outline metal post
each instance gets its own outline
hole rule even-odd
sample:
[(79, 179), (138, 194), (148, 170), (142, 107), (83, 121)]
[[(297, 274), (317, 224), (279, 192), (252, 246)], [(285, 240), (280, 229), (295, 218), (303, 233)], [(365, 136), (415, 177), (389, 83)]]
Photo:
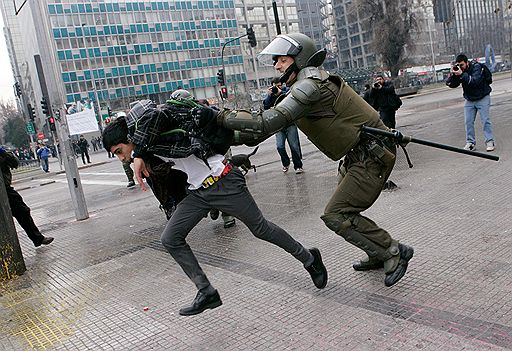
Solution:
[(429, 34), (430, 46), (432, 63), (433, 77), (433, 82), (436, 83), (437, 81), (437, 76), (435, 66), (435, 55), (434, 51), (433, 42), (430, 24), (430, 17), (429, 19), (427, 15), (426, 17), (427, 21), (427, 29)]
[[(88, 47), (86, 42), (84, 26), (87, 24), (83, 23), (81, 25), (84, 35), (84, 47), (86, 51), (86, 58), (88, 63), (89, 69), (91, 72), (92, 82), (95, 99), (97, 103), (98, 109), (97, 115), (99, 118), (99, 122), (100, 132), (102, 132), (104, 127), (101, 112), (101, 105), (99, 99), (99, 97), (96, 86), (96, 81), (94, 75), (92, 66), (92, 62), (88, 52)], [(96, 110), (93, 103), (93, 108), (96, 113)]]
[(221, 55), (222, 67), (224, 74), (225, 83), (226, 89), (228, 88), (226, 70), (225, 71), (224, 54), (224, 50), (226, 46), (226, 45), (239, 39), (248, 35), (246, 34), (240, 36), (227, 41), (224, 43), (221, 49)]
[(60, 110), (60, 121), (56, 122), (60, 144), (60, 149), (66, 172), (66, 176), (73, 206), (75, 211), (75, 216), (77, 220), (83, 220), (89, 218), (89, 216), (75, 158), (71, 149), (71, 140), (66, 119), (65, 96), (64, 85), (62, 81), (62, 74), (59, 63), (56, 56), (57, 51), (55, 42), (50, 37), (51, 33), (50, 29), (49, 20), (50, 20), (46, 2), (40, 1), (33, 3), (33, 14), (34, 18), (40, 18), (42, 21), (34, 21), (39, 40), (41, 52), (45, 53), (47, 74), (48, 80), (47, 84), (50, 98), (55, 104), (55, 111)]

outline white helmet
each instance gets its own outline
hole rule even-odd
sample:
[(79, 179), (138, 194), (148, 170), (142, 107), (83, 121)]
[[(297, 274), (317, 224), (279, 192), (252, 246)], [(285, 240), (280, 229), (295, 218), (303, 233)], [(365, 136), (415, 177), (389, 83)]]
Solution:
[(182, 99), (190, 99), (192, 98), (192, 94), (188, 91), (184, 89), (178, 89), (171, 93), (170, 98), (171, 99), (175, 100)]

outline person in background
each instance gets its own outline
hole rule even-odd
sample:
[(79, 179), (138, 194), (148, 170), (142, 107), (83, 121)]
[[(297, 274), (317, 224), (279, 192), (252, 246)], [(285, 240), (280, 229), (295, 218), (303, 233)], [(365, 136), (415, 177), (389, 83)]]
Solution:
[[(276, 133), (276, 146), (282, 162), (282, 169), (284, 173), (288, 172), (289, 167), (291, 162), (286, 150), (285, 142), (287, 141), (291, 152), (293, 165), (296, 173), (298, 174), (303, 173), (303, 169), (302, 156), (299, 137), (297, 127), (294, 123), (289, 126), (285, 127)], [(281, 83), (278, 77), (272, 79), (272, 85), (268, 90), (267, 96), (263, 102), (264, 111), (273, 107), (280, 96), (286, 95), (288, 88)]]
[(38, 150), (37, 151), (38, 156), (40, 159), (40, 161), (42, 169), (45, 173), (49, 173), (49, 162), (48, 160), (50, 155), (50, 151), (46, 145), (42, 143), (41, 143)]
[(83, 135), (80, 135), (78, 142), (78, 146), (81, 156), (84, 166), (86, 163), (85, 159), (87, 159), (87, 163), (91, 163), (88, 151), (89, 146), (88, 142)]
[(12, 176), (11, 169), (17, 168), (19, 164), (18, 159), (11, 153), (6, 151), (4, 148), (0, 147), (0, 168), (2, 172), (9, 203), (13, 217), (15, 218), (19, 224), (25, 231), (28, 236), (32, 241), (35, 247), (37, 247), (50, 244), (55, 238), (43, 236), (32, 219), (30, 212), (30, 209), (25, 203), (21, 196), (12, 186)]
[(476, 146), (475, 130), (474, 125), (477, 112), (480, 114), (486, 146), (486, 151), (490, 152), (495, 150), (495, 143), (492, 126), (490, 118), (490, 109), (491, 101), (490, 94), (492, 90), (490, 86), (492, 83), (492, 74), (486, 66), (481, 64), (476, 61), (468, 62), (467, 56), (463, 54), (459, 54), (456, 58), (456, 63), (450, 70), (450, 75), (446, 81), (446, 85), (451, 88), (455, 88), (462, 84), (463, 92), (463, 96), (465, 100), (464, 109), (464, 113), (466, 136), (466, 143), (463, 149), (470, 150), (474, 150)]

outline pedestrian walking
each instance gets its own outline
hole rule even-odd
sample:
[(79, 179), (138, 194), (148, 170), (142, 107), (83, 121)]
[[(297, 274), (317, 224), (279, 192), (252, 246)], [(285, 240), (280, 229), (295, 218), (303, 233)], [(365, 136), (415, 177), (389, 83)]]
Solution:
[(89, 149), (89, 145), (88, 142), (83, 135), (80, 135), (79, 139), (77, 144), (81, 155), (82, 160), (84, 165), (86, 164), (86, 160), (87, 158), (87, 163), (91, 163), (88, 150)]
[(93, 148), (93, 152), (96, 152), (98, 149), (97, 141), (95, 137), (92, 137), (91, 140), (91, 144)]
[(50, 151), (46, 145), (41, 143), (38, 150), (37, 151), (38, 157), (39, 157), (42, 170), (46, 173), (49, 173), (49, 162), (48, 160), (50, 155)]

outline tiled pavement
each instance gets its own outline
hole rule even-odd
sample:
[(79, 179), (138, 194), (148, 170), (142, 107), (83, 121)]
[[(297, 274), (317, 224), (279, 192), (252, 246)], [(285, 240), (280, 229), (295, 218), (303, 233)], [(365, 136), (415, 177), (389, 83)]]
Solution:
[[(283, 251), (254, 238), (243, 224), (224, 230), (221, 221), (204, 220), (189, 234), (189, 242), (224, 302), (223, 307), (192, 317), (180, 317), (176, 311), (196, 295), (192, 285), (161, 246), (159, 236), (166, 221), (149, 194), (138, 193), (129, 198), (106, 197), (88, 221), (75, 222), (71, 208), (64, 208), (53, 221), (36, 218), (42, 229), (57, 239), (52, 245), (35, 250), (21, 231), (19, 236), (28, 270), (23, 276), (0, 284), (0, 349), (11, 350), (347, 350), (512, 350), (512, 241), (511, 146), (512, 121), (510, 117), (512, 81), (496, 81), (492, 112), (500, 163), (414, 145), (407, 146), (414, 168), (408, 169), (402, 151), (392, 178), (400, 187), (397, 191), (385, 192), (367, 214), (395, 237), (415, 247), (416, 252), (406, 276), (394, 287), (386, 288), (383, 283), (384, 272), (354, 272), (349, 265), (361, 253), (327, 229), (319, 217), (336, 184), (336, 163), (328, 160), (303, 138), (305, 174), (282, 174), (272, 140), (263, 144), (253, 161), (261, 167), (247, 175), (249, 188), (265, 215), (307, 246), (319, 246), (329, 273), (329, 283), (323, 291), (315, 289), (301, 265)], [(448, 91), (405, 100), (397, 118), (401, 130), (417, 137), (455, 145), (464, 144), (461, 99), (451, 98), (440, 104)], [(443, 109), (426, 108), (431, 100)], [(477, 121), (477, 132), (481, 140), (481, 129)]]

